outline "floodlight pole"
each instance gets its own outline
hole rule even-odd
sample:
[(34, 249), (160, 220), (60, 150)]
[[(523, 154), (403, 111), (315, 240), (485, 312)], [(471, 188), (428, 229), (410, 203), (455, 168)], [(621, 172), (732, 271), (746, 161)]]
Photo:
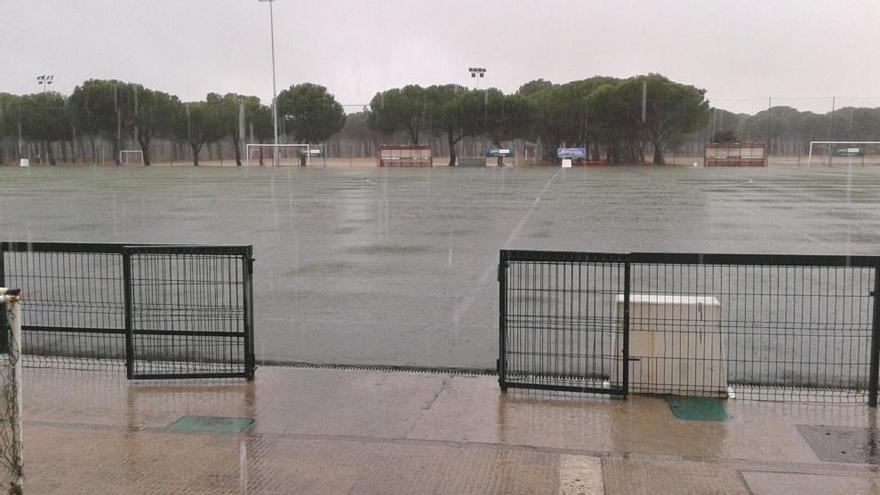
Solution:
[[(483, 78), (487, 72), (485, 68), (481, 67), (472, 67), (468, 69), (472, 78), (476, 79), (475, 84), (475, 90), (479, 91), (479, 80)], [(487, 90), (484, 90), (484, 134), (488, 133), (488, 111), (487, 102), (488, 95)], [(482, 153), (486, 153), (486, 148), (484, 139), (482, 140)]]
[(273, 149), (273, 167), (277, 167), (279, 159), (278, 154), (278, 129), (277, 106), (276, 74), (275, 61), (274, 19), (273, 8), (273, 3), (277, 0), (258, 0), (261, 2), (265, 2), (269, 3), (270, 17), (271, 55), (272, 59), (272, 77), (273, 97), (272, 102), (274, 142), (275, 146)]

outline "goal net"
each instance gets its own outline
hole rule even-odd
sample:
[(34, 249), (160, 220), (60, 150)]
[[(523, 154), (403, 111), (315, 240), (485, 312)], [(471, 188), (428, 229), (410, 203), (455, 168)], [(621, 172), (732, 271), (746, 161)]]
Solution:
[(326, 144), (256, 144), (252, 143), (246, 145), (246, 166), (252, 166), (257, 165), (262, 166), (293, 167), (326, 166)]
[(8, 493), (21, 493), (23, 480), (21, 403), (22, 405), (21, 336), (21, 307), (18, 290), (8, 289), (0, 287), (0, 393), (3, 397), (0, 401), (0, 482), (2, 487), (8, 487)]
[(427, 145), (381, 145), (379, 150), (378, 163), (378, 167), (432, 167), (432, 148)]
[(808, 167), (814, 164), (831, 166), (836, 165), (880, 165), (880, 141), (811, 141), (809, 146)]
[(143, 152), (140, 150), (119, 150), (119, 162), (123, 165), (143, 165)]

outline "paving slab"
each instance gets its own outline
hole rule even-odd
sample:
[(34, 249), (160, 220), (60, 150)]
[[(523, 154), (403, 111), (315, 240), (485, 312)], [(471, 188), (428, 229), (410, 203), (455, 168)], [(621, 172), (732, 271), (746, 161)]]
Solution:
[(693, 494), (741, 495), (750, 494), (737, 469), (722, 464), (675, 460), (659, 460), (637, 459), (614, 456), (605, 461), (605, 474), (609, 493), (640, 495)]
[(880, 493), (880, 480), (840, 476), (827, 476), (807, 474), (774, 473), (766, 472), (744, 472), (743, 475), (753, 495), (800, 495), (812, 493), (830, 495), (875, 494)]
[(270, 493), (275, 494), (323, 493), (406, 494), (556, 494), (559, 482), (559, 454), (524, 449), (464, 448), (443, 445), (379, 443), (345, 439), (314, 439), (261, 435), (216, 435), (114, 430), (74, 430), (57, 426), (29, 426), (27, 489), (33, 493), (85, 494), (101, 493), (182, 494)]
[(878, 429), (873, 427), (832, 426), (826, 425), (798, 425), (798, 429), (821, 460), (830, 462), (874, 464), (880, 464), (880, 445), (878, 445)]
[[(563, 393), (510, 390), (505, 394), (500, 393), (493, 377), (452, 376), (431, 406), (423, 414), (407, 438), (448, 439), (464, 442), (477, 442), (519, 445), (537, 445), (548, 448), (583, 449), (593, 452), (631, 452), (665, 454), (672, 453), (686, 457), (708, 460), (730, 458), (773, 461), (783, 458), (791, 462), (814, 462), (817, 458), (795, 426), (800, 409), (796, 407), (781, 407), (771, 403), (727, 401), (728, 418), (725, 422), (688, 421), (676, 418), (662, 397), (633, 396), (626, 400)], [(868, 419), (851, 411), (855, 406), (822, 409), (823, 415), (806, 406), (810, 418), (820, 417), (829, 422), (856, 421), (853, 415)]]

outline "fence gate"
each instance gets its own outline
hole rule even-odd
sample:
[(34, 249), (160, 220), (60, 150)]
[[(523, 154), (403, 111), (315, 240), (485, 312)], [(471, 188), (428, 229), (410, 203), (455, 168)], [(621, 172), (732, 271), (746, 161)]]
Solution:
[(505, 391), (508, 387), (551, 390), (565, 390), (626, 396), (628, 380), (628, 303), (629, 265), (627, 255), (608, 253), (514, 251), (502, 250), (499, 268), (500, 308), (499, 359), (497, 363), (500, 387)]
[(500, 309), (498, 373), (500, 387), (580, 391), (593, 393), (671, 395), (782, 401), (866, 403), (875, 408), (880, 394), (880, 256), (853, 256), (683, 253), (634, 253), (618, 254), (536, 251), (502, 251), (499, 269)]
[(254, 364), (252, 307), (252, 249), (247, 246), (125, 246), (123, 250), (123, 265), (126, 343), (126, 369), (128, 377), (135, 379), (253, 377)]

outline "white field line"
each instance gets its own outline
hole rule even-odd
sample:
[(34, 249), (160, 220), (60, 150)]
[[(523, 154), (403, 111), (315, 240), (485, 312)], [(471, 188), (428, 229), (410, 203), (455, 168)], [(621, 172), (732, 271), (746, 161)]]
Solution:
[[(491, 262), (479, 279), (476, 285), (474, 285), (469, 293), (455, 309), (453, 315), (453, 321), (456, 327), (460, 321), (462, 316), (476, 300), (478, 295), (490, 281), (493, 275), (497, 273), (497, 265)], [(518, 237), (520, 232), (532, 214), (536, 209), (545, 193), (562, 169), (560, 168), (551, 176), (530, 206), (526, 212), (503, 242), (500, 248), (504, 249), (509, 247), (510, 243)]]

